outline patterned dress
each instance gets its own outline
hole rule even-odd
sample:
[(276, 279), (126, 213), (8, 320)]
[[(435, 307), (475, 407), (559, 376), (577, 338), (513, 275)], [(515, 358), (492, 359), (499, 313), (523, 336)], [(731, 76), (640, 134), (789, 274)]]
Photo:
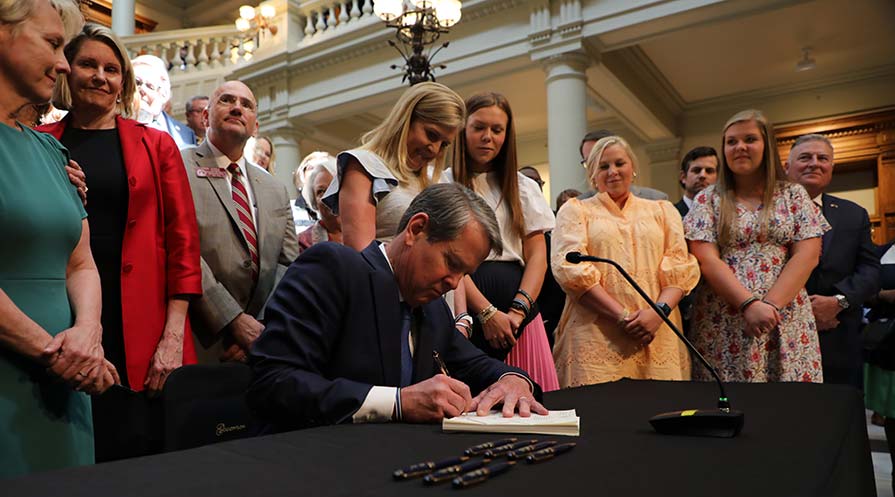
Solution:
[[(571, 199), (559, 210), (551, 246), (551, 262), (554, 276), (567, 295), (566, 303), (556, 331), (554, 357), (561, 388), (608, 382), (624, 378), (668, 380), (690, 380), (690, 357), (686, 347), (663, 322), (657, 330), (651, 343), (645, 348), (621, 330), (615, 320), (605, 318), (577, 301), (592, 287), (599, 285), (629, 311), (647, 308), (647, 304), (614, 267), (600, 263), (571, 264), (565, 260), (566, 253), (574, 251), (615, 260), (632, 276), (651, 298), (656, 299), (664, 288), (680, 288), (686, 295), (699, 281), (698, 261), (688, 253), (679, 214), (670, 202), (645, 200), (631, 195), (621, 209), (605, 192), (584, 200)], [(676, 306), (668, 318), (680, 328), (680, 313)]]
[[(704, 283), (696, 290), (691, 327), (691, 339), (696, 347), (717, 370), (722, 380), (745, 382), (790, 381), (823, 382), (821, 357), (816, 326), (807, 292), (802, 288), (794, 300), (782, 307), (782, 323), (773, 331), (755, 338), (745, 335), (745, 321), (736, 308), (726, 303), (708, 284)], [(822, 236), (830, 227), (803, 187), (793, 183), (779, 183), (773, 198), (774, 213), (770, 218), (767, 236), (761, 236), (760, 221), (763, 205), (754, 212), (738, 204), (734, 243), (719, 248), (721, 257), (745, 288), (760, 298), (766, 295), (790, 258), (790, 248), (794, 242)], [(712, 185), (696, 196), (693, 206), (684, 221), (686, 239), (717, 243), (717, 225), (720, 209), (720, 198)], [(710, 380), (711, 376), (702, 366), (693, 367), (693, 379)]]

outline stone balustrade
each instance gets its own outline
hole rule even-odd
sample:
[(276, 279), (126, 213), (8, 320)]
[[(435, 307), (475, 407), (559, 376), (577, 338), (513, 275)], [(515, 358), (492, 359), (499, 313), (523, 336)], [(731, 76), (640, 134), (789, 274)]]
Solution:
[(232, 25), (223, 25), (188, 29), (167, 31), (123, 37), (122, 39), (132, 58), (144, 54), (153, 54), (169, 62), (169, 71), (173, 80), (180, 74), (219, 69), (228, 73), (235, 66), (250, 60), (255, 46), (255, 40), (248, 40)]
[(299, 17), (303, 30), (304, 37), (301, 43), (306, 44), (311, 43), (321, 38), (347, 29), (353, 26), (366, 25), (379, 19), (373, 14), (373, 0), (313, 0), (301, 2), (299, 9)]

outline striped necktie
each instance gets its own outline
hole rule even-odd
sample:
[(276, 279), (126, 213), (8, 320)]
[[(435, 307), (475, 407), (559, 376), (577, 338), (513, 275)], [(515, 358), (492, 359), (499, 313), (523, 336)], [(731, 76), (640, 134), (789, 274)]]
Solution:
[(242, 231), (247, 242), (252, 262), (251, 267), (254, 279), (257, 279), (259, 270), (259, 261), (257, 236), (255, 226), (253, 221), (251, 207), (247, 190), (242, 180), (242, 172), (237, 164), (231, 163), (228, 168), (232, 175), (231, 183), (232, 187), (232, 196), (235, 203), (238, 216), (238, 222), (239, 226)]

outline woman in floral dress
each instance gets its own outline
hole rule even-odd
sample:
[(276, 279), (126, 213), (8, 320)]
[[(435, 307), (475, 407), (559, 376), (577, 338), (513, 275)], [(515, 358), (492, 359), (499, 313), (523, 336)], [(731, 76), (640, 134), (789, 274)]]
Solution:
[[(691, 337), (697, 348), (717, 368), (722, 380), (752, 382), (785, 381), (822, 382), (821, 356), (815, 323), (804, 285), (819, 259), (822, 234), (831, 228), (802, 186), (787, 182), (778, 155), (772, 126), (759, 111), (749, 110), (736, 114), (725, 124), (719, 181), (696, 196), (693, 207), (684, 221), (685, 234), (692, 254), (698, 259), (705, 282), (696, 291)], [(710, 380), (710, 375), (702, 366), (693, 367), (693, 379)]]

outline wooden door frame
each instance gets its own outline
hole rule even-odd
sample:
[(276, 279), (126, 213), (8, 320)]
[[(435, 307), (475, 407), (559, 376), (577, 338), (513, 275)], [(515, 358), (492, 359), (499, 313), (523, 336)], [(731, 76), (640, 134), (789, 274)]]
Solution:
[(871, 218), (874, 242), (880, 244), (884, 243), (895, 238), (895, 106), (835, 116), (783, 124), (775, 127), (778, 149), (781, 159), (785, 160), (792, 145), (799, 136), (812, 133), (820, 134), (830, 139), (835, 151), (835, 163), (842, 164), (871, 160), (876, 162), (876, 175), (875, 214)]

